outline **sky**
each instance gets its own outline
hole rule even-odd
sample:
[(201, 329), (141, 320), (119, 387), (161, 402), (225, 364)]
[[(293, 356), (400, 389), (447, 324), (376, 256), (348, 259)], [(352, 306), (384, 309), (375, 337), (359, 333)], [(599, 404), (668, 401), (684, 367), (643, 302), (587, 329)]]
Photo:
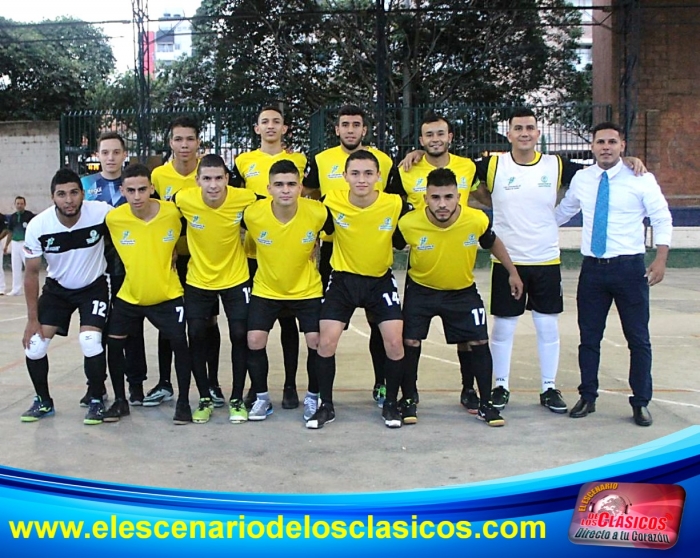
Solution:
[[(44, 0), (4, 0), (0, 15), (5, 18), (27, 23), (63, 16), (72, 16), (90, 22), (124, 20), (132, 22), (132, 0), (70, 0), (66, 2), (48, 2)], [(107, 36), (111, 37), (110, 41), (116, 60), (116, 68), (120, 73), (134, 66), (133, 25), (116, 23), (99, 25)], [(149, 19), (160, 18), (165, 12), (183, 11), (186, 17), (193, 17), (202, 0), (147, 0)], [(150, 31), (157, 31), (157, 23), (150, 23)]]

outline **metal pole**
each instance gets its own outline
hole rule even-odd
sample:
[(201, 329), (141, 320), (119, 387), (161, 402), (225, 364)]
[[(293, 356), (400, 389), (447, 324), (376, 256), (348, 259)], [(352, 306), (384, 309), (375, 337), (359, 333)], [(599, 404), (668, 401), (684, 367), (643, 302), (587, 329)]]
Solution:
[(383, 0), (376, 0), (376, 31), (377, 43), (376, 72), (377, 102), (376, 106), (377, 128), (377, 147), (381, 150), (385, 150), (386, 140), (386, 104), (387, 72), (386, 63), (387, 55), (386, 27), (387, 23), (386, 12)]

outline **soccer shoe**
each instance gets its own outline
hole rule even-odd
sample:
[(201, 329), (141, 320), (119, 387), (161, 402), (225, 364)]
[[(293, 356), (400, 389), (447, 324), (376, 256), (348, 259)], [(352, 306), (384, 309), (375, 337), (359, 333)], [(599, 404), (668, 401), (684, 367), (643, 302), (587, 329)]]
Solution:
[(491, 397), (491, 402), (492, 406), (496, 409), (501, 410), (505, 407), (509, 400), (510, 392), (502, 386), (498, 386), (492, 390)]
[(130, 411), (129, 404), (126, 400), (122, 399), (115, 399), (112, 405), (104, 412), (103, 417), (103, 422), (117, 422), (121, 419), (119, 418), (130, 415)]
[(273, 408), (270, 399), (262, 399), (258, 398), (253, 405), (252, 409), (248, 413), (248, 420), (253, 421), (260, 421), (264, 420), (273, 413)]
[(313, 429), (319, 429), (335, 420), (335, 414), (333, 406), (323, 402), (316, 412), (306, 423), (306, 428)]
[(556, 414), (563, 414), (567, 412), (567, 406), (561, 395), (560, 390), (550, 388), (540, 395), (540, 404)]
[(207, 423), (210, 419), (213, 412), (214, 405), (211, 398), (200, 398), (198, 407), (192, 414), (192, 420), (194, 423), (201, 424)]
[(399, 410), (402, 418), (403, 424), (411, 425), (417, 423), (416, 404), (414, 400), (410, 399), (402, 399), (399, 403)]
[(470, 388), (464, 387), (462, 390), (460, 397), (460, 401), (461, 405), (465, 407), (468, 413), (473, 414), (477, 414), (480, 405), (480, 401), (478, 396), (475, 390)]
[(376, 401), (379, 408), (383, 408), (384, 402), (386, 398), (386, 386), (383, 384), (375, 384), (373, 388), (373, 397), (374, 401)]
[(209, 391), (211, 398), (212, 402), (215, 408), (219, 408), (224, 406), (226, 402), (224, 397), (220, 386), (209, 387)]
[[(80, 407), (87, 408), (89, 407), (90, 402), (92, 398), (89, 387), (88, 388), (85, 394), (80, 400), (79, 405), (80, 403)], [(104, 404), (105, 403), (106, 403), (109, 398), (107, 393), (105, 393), (102, 398)]]
[(147, 407), (158, 406), (163, 402), (172, 400), (174, 392), (171, 383), (158, 383), (154, 388), (149, 391), (143, 399), (142, 405)]
[(95, 425), (103, 423), (103, 417), (105, 410), (104, 405), (101, 399), (95, 399), (93, 398), (90, 403), (87, 414), (85, 416), (84, 420), (84, 424), (89, 425)]
[(304, 399), (304, 412), (303, 416), (305, 421), (309, 421), (316, 412), (318, 408), (318, 395), (314, 394), (307, 394)]
[(399, 412), (398, 405), (396, 401), (385, 401), (382, 410), (382, 416), (384, 420), (385, 424), (388, 428), (400, 428), (403, 423), (401, 413)]
[(248, 411), (243, 401), (239, 399), (232, 399), (229, 404), (229, 420), (231, 423), (238, 424), (243, 423), (248, 421)]
[(129, 386), (129, 404), (132, 406), (142, 406), (144, 403), (144, 399), (143, 384), (135, 384)]
[(505, 420), (501, 416), (496, 408), (491, 405), (488, 404), (480, 406), (478, 411), (477, 418), (485, 422), (488, 426), (495, 427), (500, 427), (505, 425)]
[(282, 409), (295, 409), (299, 407), (299, 399), (296, 387), (294, 386), (286, 386), (283, 388)]
[(173, 419), (174, 424), (179, 425), (183, 425), (188, 424), (192, 422), (192, 414), (190, 406), (188, 401), (184, 400), (185, 401), (177, 401), (176, 406), (175, 413)]
[(55, 411), (52, 399), (42, 400), (40, 396), (35, 396), (31, 407), (21, 415), (21, 422), (35, 422), (45, 417), (54, 416)]

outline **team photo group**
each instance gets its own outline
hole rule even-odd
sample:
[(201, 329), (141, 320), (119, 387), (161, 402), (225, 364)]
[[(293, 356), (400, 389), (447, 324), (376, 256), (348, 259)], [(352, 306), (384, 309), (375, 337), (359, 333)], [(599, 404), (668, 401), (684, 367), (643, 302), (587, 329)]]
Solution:
[[(50, 182), (52, 206), (23, 223), (24, 280), (12, 290), (23, 287), (28, 311), (23, 341), (27, 368), (37, 396), (20, 420), (32, 423), (56, 414), (49, 386), (49, 346), (54, 335), (67, 336), (73, 313), (79, 311), (79, 339), (88, 389), (79, 404), (87, 408), (84, 424), (93, 425), (121, 421), (137, 406), (157, 406), (174, 399), (174, 424), (209, 423), (215, 408), (227, 407), (231, 424), (265, 420), (274, 411), (268, 380), (270, 365), (267, 349), (270, 332), (278, 321), (284, 374), (281, 406), (297, 410), (307, 429), (319, 429), (337, 419), (333, 392), (339, 341), (356, 309), (365, 309), (374, 379), (371, 394), (388, 429), (418, 423), (420, 351), (435, 316), (442, 320), (446, 344), (456, 345), (462, 388), (459, 400), (466, 411), (492, 428), (506, 425), (502, 413), (511, 396), (509, 381), (514, 338), (519, 317), (529, 310), (535, 330), (540, 369), (539, 404), (554, 413), (582, 419), (596, 410), (601, 343), (610, 307), (615, 303), (630, 352), (631, 418), (638, 426), (651, 426), (652, 354), (649, 330), (649, 288), (663, 280), (672, 234), (672, 217), (658, 183), (637, 158), (624, 156), (624, 132), (611, 121), (595, 125), (590, 134), (594, 163), (588, 167), (537, 150), (541, 138), (536, 114), (528, 108), (514, 109), (507, 123), (511, 151), (474, 161), (451, 153), (452, 124), (440, 114), (427, 112), (420, 126), (419, 146), (396, 165), (388, 155), (364, 143), (368, 130), (367, 114), (355, 105), (340, 107), (334, 125), (339, 144), (308, 158), (285, 147), (288, 124), (278, 106), (263, 107), (256, 119), (260, 148), (236, 155), (230, 169), (219, 155), (201, 153), (199, 121), (185, 115), (170, 122), (171, 160), (154, 169), (127, 161), (126, 140), (116, 132), (103, 132), (96, 145), (102, 171), (82, 178), (68, 168), (57, 171)], [(581, 244), (582, 261), (577, 290), (579, 400), (570, 408), (555, 385), (560, 355), (559, 315), (564, 311), (558, 227), (582, 213)], [(145, 319), (158, 331), (158, 380), (150, 390), (145, 387), (148, 366), (144, 338)], [(491, 252), (490, 299), (483, 303), (473, 273), (479, 247)], [(408, 250), (408, 268), (402, 293), (392, 271), (395, 250)], [(296, 390), (301, 332), (307, 347), (305, 389)], [(654, 229), (655, 257), (645, 264), (645, 218)], [(221, 358), (220, 306), (225, 314), (231, 355)], [(195, 406), (189, 400), (192, 377), (199, 396)], [(108, 377), (115, 397), (109, 402), (106, 390)]]

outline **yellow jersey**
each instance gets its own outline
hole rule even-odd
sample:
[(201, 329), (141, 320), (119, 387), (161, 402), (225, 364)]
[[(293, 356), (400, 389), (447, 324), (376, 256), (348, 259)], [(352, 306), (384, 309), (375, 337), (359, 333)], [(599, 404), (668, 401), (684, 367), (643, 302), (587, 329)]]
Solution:
[(116, 296), (128, 303), (143, 306), (149, 306), (178, 298), (184, 293), (177, 274), (172, 265), (172, 256), (182, 228), (180, 214), (176, 207), (171, 203), (158, 200), (151, 200), (159, 205), (159, 210), (156, 216), (147, 222), (135, 216), (127, 203), (107, 213), (106, 222), (114, 245), (126, 271), (124, 282)]
[(302, 198), (298, 199), (298, 208), (294, 217), (288, 223), (282, 223), (274, 216), (272, 208), (272, 197), (256, 202), (246, 209), (244, 215), (244, 224), (250, 238), (254, 240), (257, 250), (258, 268), (254, 277), (252, 294), (263, 298), (276, 299), (301, 300), (321, 297), (323, 293), (321, 278), (313, 258), (313, 253), (317, 237), (328, 217), (327, 208), (318, 201)]
[(377, 199), (368, 207), (362, 209), (349, 202), (350, 191), (333, 190), (325, 196), (323, 201), (330, 211), (333, 219), (334, 231), (334, 243), (331, 264), (332, 269), (367, 276), (382, 277), (393, 264), (392, 236), (396, 228), (403, 206), (403, 200), (397, 195), (379, 192)]
[[(409, 172), (400, 167), (399, 172), (403, 189), (407, 197), (408, 202), (416, 208), (426, 207), (424, 197), (427, 187), (427, 177), (430, 172), (438, 168), (429, 163), (425, 155), (419, 162), (413, 165)], [(460, 196), (460, 204), (463, 208), (468, 206), (469, 193), (477, 188), (480, 182), (476, 175), (476, 165), (471, 159), (450, 154), (449, 163), (444, 167), (453, 171), (456, 176), (458, 189)]]
[(188, 242), (191, 256), (188, 266), (186, 283), (195, 287), (207, 290), (221, 290), (233, 287), (242, 283), (249, 279), (247, 263), (240, 239), (241, 223), (244, 209), (257, 200), (256, 196), (252, 191), (227, 186), (226, 199), (220, 207), (215, 209), (208, 206), (203, 202), (201, 189), (183, 189), (174, 198), (175, 204), (186, 221)]
[[(346, 162), (349, 155), (340, 145), (325, 150), (317, 154), (308, 164), (304, 176), (304, 187), (320, 190), (323, 197), (333, 190), (349, 190), (349, 186), (343, 176)], [(379, 162), (380, 179), (375, 186), (375, 190), (384, 191), (390, 176), (393, 165), (391, 158), (383, 152), (369, 145), (365, 149), (375, 155)]]
[(401, 234), (410, 248), (408, 276), (414, 281), (423, 286), (440, 290), (457, 290), (467, 288), (474, 283), (473, 271), (476, 259), (479, 239), (489, 228), (489, 218), (483, 211), (463, 206), (459, 216), (453, 224), (446, 228), (439, 227), (430, 222), (424, 207), (404, 215), (399, 221), (398, 227)]

